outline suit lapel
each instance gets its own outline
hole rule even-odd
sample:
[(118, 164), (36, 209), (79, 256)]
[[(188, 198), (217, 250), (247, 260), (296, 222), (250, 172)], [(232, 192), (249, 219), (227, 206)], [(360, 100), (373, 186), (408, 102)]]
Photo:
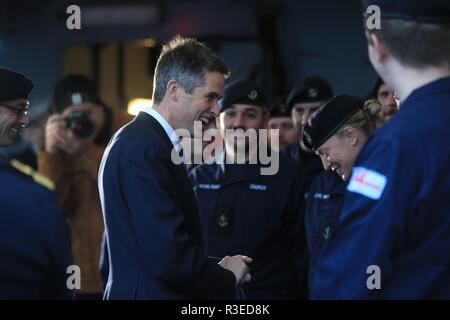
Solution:
[[(137, 124), (144, 127), (148, 130), (152, 130), (156, 131), (161, 138), (167, 150), (162, 151), (164, 152), (168, 152), (169, 156), (171, 153), (173, 148), (174, 148), (172, 143), (163, 127), (159, 123), (155, 118), (145, 112), (140, 112), (135, 120)], [(176, 165), (173, 163), (174, 168), (179, 171), (180, 178), (183, 177), (184, 183), (187, 183), (190, 187), (190, 189), (193, 189), (192, 184), (188, 176), (184, 164)], [(192, 195), (195, 199), (195, 195), (192, 190)]]

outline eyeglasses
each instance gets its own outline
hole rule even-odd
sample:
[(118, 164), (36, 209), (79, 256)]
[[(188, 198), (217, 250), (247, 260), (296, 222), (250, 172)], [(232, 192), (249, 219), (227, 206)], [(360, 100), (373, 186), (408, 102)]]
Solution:
[(19, 108), (15, 107), (16, 106), (11, 106), (3, 104), (0, 104), (0, 106), (4, 107), (11, 110), (16, 113), (19, 118), (20, 118), (23, 113), (26, 117), (27, 116), (29, 104), (28, 101), (26, 105)]

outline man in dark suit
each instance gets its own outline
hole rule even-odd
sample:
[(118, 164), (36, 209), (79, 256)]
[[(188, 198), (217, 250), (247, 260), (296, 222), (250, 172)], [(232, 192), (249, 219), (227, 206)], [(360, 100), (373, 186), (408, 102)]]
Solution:
[(104, 299), (227, 299), (234, 298), (235, 288), (241, 284), (250, 280), (247, 264), (251, 262), (251, 258), (239, 255), (224, 258), (218, 263), (211, 260), (204, 254), (198, 210), (192, 185), (187, 175), (184, 164), (179, 164), (184, 155), (178, 153), (180, 145), (175, 130), (184, 129), (193, 134), (194, 121), (201, 121), (204, 130), (210, 121), (214, 121), (219, 113), (218, 100), (222, 97), (225, 78), (229, 73), (227, 67), (211, 50), (195, 40), (176, 37), (164, 46), (156, 67), (152, 108), (148, 108), (115, 134), (105, 151), (99, 173), (99, 188), (104, 217), (110, 269)]
[[(50, 189), (54, 189), (53, 183), (39, 174), (29, 167), (15, 160), (9, 161), (0, 158), (0, 299), (73, 299), (73, 293), (68, 287), (70, 275), (66, 273), (67, 269), (72, 263), (68, 235), (58, 208), (55, 195)], [(33, 83), (23, 75), (8, 69), (0, 68), (0, 147), (10, 146), (18, 139), (21, 129), (29, 124), (29, 120), (27, 116), (28, 104), (28, 96), (33, 88)]]

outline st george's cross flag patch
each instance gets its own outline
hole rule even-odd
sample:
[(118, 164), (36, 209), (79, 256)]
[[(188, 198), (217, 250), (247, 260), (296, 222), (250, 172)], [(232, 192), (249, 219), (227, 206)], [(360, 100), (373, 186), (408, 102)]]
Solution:
[(355, 192), (361, 194), (374, 200), (378, 200), (382, 195), (387, 182), (387, 177), (384, 175), (372, 170), (362, 167), (354, 167), (352, 176), (347, 188), (348, 191)]

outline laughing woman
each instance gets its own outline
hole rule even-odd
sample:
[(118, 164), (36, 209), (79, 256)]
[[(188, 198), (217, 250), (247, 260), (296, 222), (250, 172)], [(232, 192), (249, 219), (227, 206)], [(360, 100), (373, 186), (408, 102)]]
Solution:
[[(347, 182), (351, 174), (353, 165), (359, 152), (371, 134), (377, 127), (377, 116), (381, 108), (380, 104), (375, 100), (365, 101), (359, 98), (346, 95), (338, 95), (327, 102), (311, 116), (303, 131), (303, 141), (305, 145), (319, 155), (325, 170), (316, 178), (311, 187), (307, 199), (305, 217), (306, 240), (310, 256), (309, 263), (309, 279), (313, 273), (317, 258), (326, 242), (329, 238), (338, 219), (343, 200)], [(310, 287), (310, 292), (314, 289)]]

